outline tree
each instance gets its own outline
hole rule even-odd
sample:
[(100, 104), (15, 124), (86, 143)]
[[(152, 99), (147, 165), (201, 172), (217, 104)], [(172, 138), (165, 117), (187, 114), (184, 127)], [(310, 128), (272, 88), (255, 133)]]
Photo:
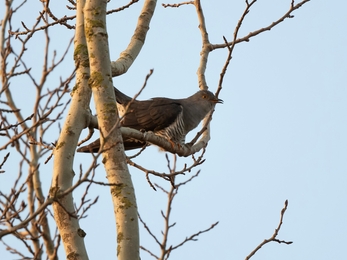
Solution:
[[(217, 222), (208, 228), (194, 234), (175, 246), (167, 245), (168, 232), (172, 226), (169, 221), (172, 201), (179, 187), (189, 183), (197, 174), (178, 184), (175, 179), (177, 175), (189, 172), (204, 162), (203, 155), (209, 139), (209, 124), (211, 117), (207, 117), (201, 130), (194, 139), (194, 146), (173, 147), (169, 142), (150, 133), (145, 134), (132, 129), (121, 129), (114, 96), (112, 79), (127, 72), (142, 49), (157, 2), (148, 0), (143, 5), (136, 29), (127, 47), (116, 61), (111, 62), (106, 25), (106, 15), (120, 12), (136, 3), (132, 1), (122, 7), (107, 11), (107, 2), (83, 1), (72, 2), (68, 9), (76, 10), (76, 16), (56, 15), (55, 10), (48, 1), (42, 3), (42, 9), (35, 23), (31, 21), (17, 25), (16, 15), (26, 7), (24, 2), (15, 7), (13, 1), (7, 1), (2, 27), (1, 39), (2, 103), (5, 107), (1, 109), (2, 124), (1, 131), (6, 140), (1, 150), (12, 151), (4, 156), (2, 167), (6, 166), (14, 152), (19, 163), (19, 176), (13, 180), (13, 185), (7, 193), (1, 191), (1, 223), (7, 226), (0, 231), (0, 239), (10, 235), (24, 244), (31, 258), (40, 259), (45, 253), (49, 259), (57, 259), (58, 246), (63, 243), (67, 258), (88, 259), (87, 251), (84, 242), (85, 233), (78, 221), (85, 216), (89, 208), (97, 202), (97, 198), (91, 201), (88, 197), (88, 191), (94, 185), (101, 184), (109, 187), (111, 192), (117, 228), (117, 259), (139, 259), (139, 230), (137, 221), (137, 207), (134, 190), (127, 164), (132, 165), (145, 172), (148, 183), (153, 188), (159, 188), (168, 194), (168, 209), (164, 215), (165, 226), (163, 242), (160, 242), (143, 221), (146, 229), (162, 248), (160, 256), (142, 246), (142, 248), (158, 259), (167, 259), (173, 250), (214, 227)], [(180, 7), (187, 4), (195, 6), (202, 42), (200, 61), (197, 73), (198, 85), (202, 90), (208, 88), (205, 73), (209, 56), (215, 49), (228, 49), (218, 84), (217, 95), (222, 89), (223, 81), (236, 44), (249, 41), (253, 37), (278, 25), (309, 0), (304, 0), (298, 3), (291, 2), (290, 8), (274, 22), (267, 26), (240, 37), (239, 30), (250, 9), (257, 1), (246, 1), (246, 6), (235, 28), (232, 39), (225, 38), (218, 44), (210, 44), (202, 6), (199, 0), (178, 4), (164, 4), (163, 7)], [(155, 144), (172, 153), (182, 156), (192, 156), (191, 165), (176, 171), (176, 160), (167, 175), (134, 163), (132, 158), (126, 157), (122, 144), (122, 136), (135, 138)], [(93, 134), (93, 128), (99, 129), (103, 146), (100, 153), (94, 156), (90, 168), (84, 171), (81, 165), (78, 180), (74, 180), (74, 165), (75, 152), (82, 130), (88, 127)], [(59, 56), (50, 50), (51, 39), (50, 30), (59, 29), (74, 31), (74, 50), (75, 70), (71, 69), (67, 75), (61, 78), (57, 87), (51, 89), (51, 74), (67, 60), (72, 40), (66, 40), (66, 50)], [(41, 79), (37, 79), (37, 73), (26, 57), (31, 48), (30, 43), (35, 36), (45, 38), (45, 50), (43, 57)], [(15, 100), (17, 95), (15, 87), (21, 83), (22, 77), (24, 82), (29, 81), (34, 90), (27, 94), (31, 99), (32, 113), (27, 115), (26, 104), (18, 104)], [(49, 164), (53, 160), (52, 184), (48, 194), (41, 184), (42, 165), (45, 159)], [(94, 180), (98, 157), (102, 155), (108, 183), (101, 183)], [(152, 183), (150, 176), (156, 176), (168, 181), (171, 186), (169, 190)], [(23, 258), (29, 256), (1, 239), (10, 251)], [(85, 191), (78, 206), (72, 195), (77, 188)], [(93, 94), (97, 118), (90, 113), (89, 105)], [(56, 142), (51, 138), (50, 131), (54, 132), (58, 125), (60, 135)], [(53, 214), (57, 229), (53, 238), (50, 218)], [(52, 150), (53, 157), (44, 158)], [(74, 88), (70, 89), (71, 82), (75, 78)], [(201, 152), (197, 158), (193, 157), (196, 152)], [(60, 123), (63, 118), (64, 122), (60, 131)], [(71, 91), (71, 100), (66, 96)], [(151, 72), (145, 80), (145, 86)], [(28, 175), (23, 175), (23, 171), (27, 171)], [(141, 152), (135, 156), (141, 156)]]

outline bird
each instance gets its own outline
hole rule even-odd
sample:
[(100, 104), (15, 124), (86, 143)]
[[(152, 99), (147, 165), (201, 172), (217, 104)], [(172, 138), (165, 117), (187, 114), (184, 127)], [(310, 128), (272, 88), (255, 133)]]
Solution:
[[(144, 132), (152, 131), (156, 135), (164, 138), (172, 144), (184, 145), (187, 133), (196, 128), (209, 112), (214, 109), (216, 103), (223, 103), (223, 100), (219, 99), (211, 92), (207, 90), (201, 90), (186, 98), (180, 99), (173, 99), (161, 97), (156, 97), (149, 100), (134, 100), (120, 91), (116, 88), (114, 88), (119, 115), (121, 119), (119, 124), (123, 127), (127, 127)], [(140, 140), (128, 139), (124, 138), (123, 142), (125, 150), (129, 150), (143, 147), (146, 143)], [(80, 147), (77, 152), (95, 153), (99, 151), (100, 145), (100, 139), (97, 140), (86, 146)]]

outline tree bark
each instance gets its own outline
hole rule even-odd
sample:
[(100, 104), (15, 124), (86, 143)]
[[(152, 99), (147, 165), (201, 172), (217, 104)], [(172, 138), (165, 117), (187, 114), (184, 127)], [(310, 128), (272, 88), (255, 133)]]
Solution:
[(91, 97), (91, 91), (88, 85), (89, 67), (87, 48), (84, 33), (84, 23), (83, 12), (84, 0), (78, 0), (77, 3), (76, 31), (74, 43), (74, 57), (77, 69), (76, 74), (76, 84), (71, 94), (72, 98), (70, 107), (59, 138), (54, 151), (54, 157), (52, 186), (50, 192), (50, 197), (57, 197), (57, 202), (53, 203), (54, 217), (58, 227), (62, 240), (66, 254), (66, 259), (88, 259), (88, 257), (82, 234), (77, 217), (74, 212), (74, 204), (72, 192), (60, 198), (59, 194), (71, 188), (74, 175), (73, 164), (75, 151), (81, 131), (88, 126), (89, 110), (89, 105)]
[(117, 259), (122, 260), (139, 260), (139, 233), (137, 209), (135, 194), (130, 174), (127, 166), (119, 123), (119, 119), (113, 87), (111, 69), (111, 63), (109, 54), (108, 37), (106, 27), (106, 1), (91, 0), (87, 1), (84, 9), (85, 21), (85, 33), (87, 41), (90, 69), (90, 75), (89, 84), (92, 89), (98, 117), (98, 122), (100, 133), (101, 146), (105, 151), (103, 154), (103, 162), (105, 167), (107, 179), (111, 185), (111, 192), (116, 221), (117, 241)]

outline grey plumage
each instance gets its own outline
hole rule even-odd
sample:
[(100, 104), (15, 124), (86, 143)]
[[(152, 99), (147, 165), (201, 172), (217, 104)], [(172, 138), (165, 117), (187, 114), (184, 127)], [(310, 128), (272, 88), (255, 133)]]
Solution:
[[(181, 99), (172, 99), (159, 97), (144, 101), (134, 100), (115, 88), (115, 92), (118, 110), (121, 118), (121, 126), (132, 128), (141, 131), (151, 131), (173, 143), (180, 144), (184, 144), (187, 133), (197, 127), (202, 120), (214, 107), (216, 103), (222, 103), (223, 101), (215, 97), (213, 93), (206, 90), (202, 90), (187, 98)], [(125, 150), (140, 148), (146, 144), (138, 140), (123, 139)], [(79, 148), (77, 152), (98, 152), (100, 145), (100, 139), (86, 146)]]

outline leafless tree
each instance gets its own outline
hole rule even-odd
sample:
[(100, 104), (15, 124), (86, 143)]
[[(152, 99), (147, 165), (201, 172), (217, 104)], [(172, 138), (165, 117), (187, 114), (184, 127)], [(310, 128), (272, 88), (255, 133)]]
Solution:
[[(128, 4), (112, 10), (107, 10), (107, 1), (66, 1), (66, 13), (60, 15), (49, 0), (37, 4), (38, 14), (29, 21), (21, 21), (21, 14), (29, 3), (25, 0), (20, 1), (4, 0), (0, 39), (1, 67), (0, 117), (1, 153), (1, 182), (12, 183), (0, 192), (0, 239), (4, 248), (22, 259), (58, 259), (58, 249), (62, 242), (68, 259), (89, 259), (84, 242), (85, 232), (79, 227), (79, 219), (86, 217), (86, 212), (96, 203), (98, 198), (90, 198), (88, 193), (91, 185), (102, 185), (111, 190), (117, 230), (117, 259), (139, 259), (140, 248), (147, 252), (156, 259), (168, 259), (171, 252), (213, 228), (218, 222), (214, 223), (209, 227), (189, 236), (177, 245), (168, 245), (169, 232), (174, 224), (170, 222), (171, 206), (177, 192), (199, 175), (187, 174), (186, 182), (176, 183), (176, 176), (193, 171), (204, 162), (204, 152), (210, 137), (209, 125), (212, 115), (206, 117), (202, 128), (188, 145), (174, 146), (168, 141), (153, 134), (120, 127), (112, 79), (127, 72), (144, 46), (149, 26), (157, 4), (156, 0), (144, 0), (135, 31), (127, 47), (115, 61), (111, 61), (106, 26), (106, 15), (115, 15), (139, 1), (131, 0)], [(221, 43), (210, 43), (201, 0), (170, 4), (162, 4), (162, 8), (183, 8), (187, 5), (194, 5), (201, 36), (202, 47), (199, 66), (197, 70), (197, 86), (201, 89), (207, 89), (206, 68), (209, 56), (217, 49), (226, 48), (228, 52), (217, 85), (216, 96), (222, 92), (224, 77), (237, 44), (249, 41), (254, 37), (273, 28), (288, 18), (292, 18), (294, 12), (310, 0), (290, 1), (288, 10), (267, 26), (240, 36), (239, 31), (250, 10), (257, 0), (245, 1), (245, 8), (235, 28), (231, 40), (221, 36)], [(142, 224), (159, 246), (158, 254), (148, 250), (145, 245), (140, 247), (138, 215), (134, 189), (130, 176), (128, 165), (135, 167), (144, 172), (144, 179), (152, 188), (162, 190), (168, 197), (167, 209), (162, 212), (164, 223), (162, 240), (153, 233), (144, 220), (140, 218)], [(168, 173), (158, 172), (153, 164), (150, 169), (135, 163), (134, 158), (141, 155), (142, 151), (130, 158), (125, 155), (121, 137), (130, 137), (156, 145), (173, 154), (192, 158), (191, 164), (176, 170), (176, 159), (171, 167), (168, 157)], [(102, 147), (87, 170), (80, 167), (77, 180), (73, 166), (75, 153), (82, 131), (87, 127), (91, 137), (96, 127), (99, 131)], [(101, 154), (108, 182), (94, 181), (94, 174)], [(276, 239), (287, 205), (287, 201), (281, 213), (280, 224), (271, 238), (263, 242), (246, 258), (248, 259), (267, 242), (291, 243)], [(152, 178), (166, 179), (171, 185), (169, 191), (158, 184)], [(51, 49), (58, 40), (60, 46), (65, 46), (65, 51), (59, 54)], [(80, 198), (74, 200), (72, 193), (76, 188), (84, 191)], [(93, 95), (97, 117), (90, 113), (90, 102)], [(43, 174), (51, 176), (51, 184), (43, 180)], [(71, 57), (72, 42), (74, 66)], [(66, 68), (71, 68), (66, 75)]]

